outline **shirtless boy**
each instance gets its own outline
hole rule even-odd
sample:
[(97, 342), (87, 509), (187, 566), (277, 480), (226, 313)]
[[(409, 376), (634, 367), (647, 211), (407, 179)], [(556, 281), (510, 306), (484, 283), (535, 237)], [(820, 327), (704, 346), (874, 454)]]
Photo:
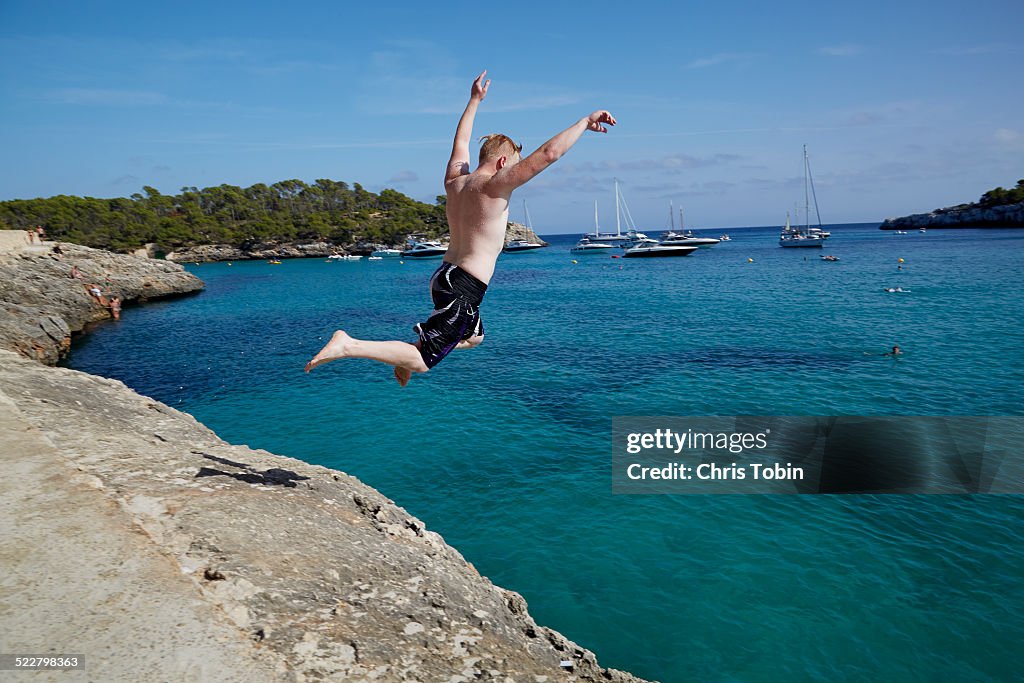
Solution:
[(511, 194), (564, 155), (587, 130), (604, 133), (617, 122), (608, 111), (598, 110), (556, 135), (523, 160), (520, 155), (521, 147), (505, 135), (497, 134), (484, 137), (477, 169), (470, 173), (470, 144), (476, 111), (487, 94), (490, 82), (483, 71), (473, 84), (469, 101), (459, 122), (445, 176), (447, 211), (451, 240), (443, 262), (429, 281), (435, 310), (426, 321), (415, 326), (417, 342), (358, 340), (339, 330), (306, 366), (306, 372), (324, 363), (342, 358), (367, 358), (393, 366), (395, 379), (404, 387), (414, 372), (427, 372), (454, 349), (473, 348), (481, 343), (484, 335), (479, 308), (504, 244)]

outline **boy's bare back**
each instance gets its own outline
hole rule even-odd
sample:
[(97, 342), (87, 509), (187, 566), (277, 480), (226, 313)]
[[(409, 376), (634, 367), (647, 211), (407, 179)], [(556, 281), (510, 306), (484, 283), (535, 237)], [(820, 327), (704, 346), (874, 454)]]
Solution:
[(521, 148), (504, 135), (491, 135), (480, 149), (478, 169), (470, 173), (470, 143), (475, 115), (491, 81), (484, 81), (485, 71), (473, 83), (470, 100), (459, 122), (445, 176), (447, 211), (451, 240), (444, 262), (431, 278), (431, 296), (435, 310), (426, 321), (415, 326), (418, 338), (414, 344), (396, 340), (374, 341), (353, 338), (343, 330), (337, 330), (328, 342), (306, 365), (307, 372), (322, 364), (343, 358), (367, 358), (392, 366), (394, 377), (402, 387), (408, 383), (412, 374), (426, 372), (454, 349), (476, 348), (485, 337), (479, 308), (504, 244), (511, 194), (562, 156), (586, 130), (607, 133), (606, 125), (615, 125), (616, 121), (608, 111), (598, 110), (553, 137), (526, 158), (521, 158)]
[(578, 121), (572, 126), (548, 141), (529, 156), (522, 158), (518, 147), (504, 136), (487, 136), (507, 140), (491, 146), (494, 150), (489, 153), (482, 147), (478, 167), (470, 174), (469, 143), (477, 107), (486, 95), (490, 83), (485, 71), (473, 82), (470, 100), (459, 122), (445, 178), (447, 213), (451, 234), (451, 242), (445, 260), (459, 266), (485, 283), (489, 283), (494, 271), (496, 261), (504, 245), (511, 196), (513, 191), (530, 180), (557, 160), (577, 141), (584, 131), (608, 132), (604, 124), (615, 125), (616, 121), (608, 111), (600, 110)]
[(509, 212), (509, 200), (511, 193), (505, 194), (491, 182), (493, 177), (477, 172), (455, 178), (446, 183), (447, 201), (447, 214), (451, 236), (451, 241), (445, 260), (461, 267), (485, 283), (489, 282), (493, 274), (496, 261), (504, 245)]

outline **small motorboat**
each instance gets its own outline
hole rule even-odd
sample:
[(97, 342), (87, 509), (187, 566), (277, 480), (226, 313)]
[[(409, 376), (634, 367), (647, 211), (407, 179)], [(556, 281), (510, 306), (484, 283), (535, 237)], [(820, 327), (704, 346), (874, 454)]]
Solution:
[(503, 252), (509, 253), (529, 251), (542, 248), (546, 245), (522, 239), (510, 241), (503, 249)]
[(402, 251), (398, 249), (390, 248), (383, 249), (374, 250), (370, 255), (371, 258), (394, 258), (401, 257)]
[(589, 237), (584, 237), (579, 240), (575, 246), (570, 249), (571, 252), (577, 254), (597, 254), (608, 253), (616, 247), (607, 242), (593, 242)]
[(832, 262), (836, 262), (840, 261), (840, 258), (836, 256), (832, 255), (821, 255), (820, 258), (825, 261)]
[(400, 253), (403, 258), (413, 258), (417, 259), (438, 258), (443, 257), (447, 251), (448, 247), (435, 241), (419, 241), (412, 244), (411, 248)]
[(722, 240), (714, 238), (698, 237), (693, 232), (688, 230), (683, 233), (678, 233), (670, 231), (663, 234), (660, 244), (667, 246), (680, 246), (711, 247), (717, 245)]
[(727, 234), (723, 234), (718, 238), (721, 242), (732, 241), (730, 236)]
[(654, 257), (671, 257), (688, 256), (700, 247), (688, 245), (676, 245), (661, 243), (655, 240), (647, 238), (642, 240), (635, 241), (632, 245), (625, 249), (623, 257), (627, 258)]

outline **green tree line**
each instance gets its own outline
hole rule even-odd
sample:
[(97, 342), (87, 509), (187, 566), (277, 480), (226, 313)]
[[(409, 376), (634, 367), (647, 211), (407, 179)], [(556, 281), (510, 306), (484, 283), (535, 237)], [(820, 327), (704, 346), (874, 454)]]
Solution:
[(982, 206), (989, 207), (1024, 202), (1024, 179), (1020, 179), (1017, 183), (1016, 187), (1008, 190), (1001, 187), (998, 187), (983, 194), (978, 203)]
[(105, 249), (130, 250), (151, 242), (170, 248), (208, 244), (228, 244), (242, 247), (256, 243), (307, 240), (346, 244), (358, 241), (398, 243), (410, 232), (438, 236), (448, 231), (444, 197), (438, 196), (435, 205), (421, 203), (389, 188), (377, 194), (366, 190), (359, 184), (320, 179), (310, 184), (294, 179), (267, 185), (260, 183), (247, 188), (225, 185), (203, 188), (183, 187), (179, 195), (164, 195), (150, 186), (128, 198), (102, 199), (62, 195), (46, 198), (0, 201), (0, 221), (9, 229), (27, 229), (42, 225), (49, 238)]

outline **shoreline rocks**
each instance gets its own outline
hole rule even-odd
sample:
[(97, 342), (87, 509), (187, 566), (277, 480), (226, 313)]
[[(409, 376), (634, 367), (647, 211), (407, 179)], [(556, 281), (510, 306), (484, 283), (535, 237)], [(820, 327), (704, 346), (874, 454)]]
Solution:
[[(176, 263), (196, 263), (220, 261), (267, 260), (291, 258), (323, 258), (335, 254), (352, 254), (367, 255), (376, 249), (387, 246), (402, 248), (402, 245), (384, 245), (361, 241), (356, 243), (342, 245), (325, 242), (273, 242), (255, 243), (242, 246), (223, 244), (200, 245), (178, 249), (166, 253), (165, 258)], [(547, 242), (539, 238), (533, 230), (520, 223), (510, 222), (507, 227), (505, 242), (518, 239), (524, 239), (541, 243), (548, 247)], [(161, 253), (157, 245), (147, 245), (137, 251), (135, 255), (152, 258)]]
[(525, 225), (515, 222), (510, 222), (506, 233), (505, 242), (507, 245), (510, 241), (517, 240), (524, 240), (542, 244), (549, 247), (549, 243), (540, 238), (534, 231)]
[[(190, 294), (201, 290), (205, 284), (178, 264), (103, 251), (64, 242), (0, 251), (0, 346), (49, 365), (55, 364), (69, 352), (72, 334), (80, 331), (89, 323), (112, 318), (111, 309), (87, 291), (87, 285), (96, 284), (103, 293), (103, 301), (116, 294), (126, 304)], [(81, 274), (81, 280), (70, 276), (73, 267)], [(54, 245), (60, 247), (60, 255), (53, 253)]]
[(939, 209), (928, 213), (911, 215), (897, 218), (887, 218), (879, 227), (883, 230), (897, 230), (927, 228), (931, 229), (956, 228), (1015, 228), (1024, 227), (1024, 202), (991, 207), (983, 207), (975, 204)]
[(258, 243), (242, 247), (224, 244), (201, 245), (168, 252), (165, 258), (169, 261), (180, 263), (223, 261), (266, 260), (289, 258), (325, 257), (335, 253), (348, 253), (343, 247), (326, 242), (304, 243)]
[[(0, 460), (10, 476), (0, 479), (0, 511), (9, 524), (0, 525), (0, 571), (19, 596), (18, 608), (6, 611), (0, 649), (10, 652), (75, 652), (86, 655), (87, 671), (62, 673), (61, 680), (150, 680), (451, 682), (486, 680), (504, 683), (644, 683), (628, 673), (600, 667), (593, 653), (531, 619), (523, 596), (492, 584), (437, 534), (385, 496), (343, 472), (225, 442), (191, 416), (136, 393), (120, 382), (68, 369), (45, 367), (67, 347), (70, 331), (110, 314), (66, 274), (71, 265), (106, 274), (128, 301), (195, 291), (203, 284), (174, 264), (62, 245), (63, 261), (44, 254), (0, 254), (0, 276), (4, 285), (0, 318), (0, 342), (0, 373)], [(48, 352), (38, 349), (36, 328), (51, 340)]]

